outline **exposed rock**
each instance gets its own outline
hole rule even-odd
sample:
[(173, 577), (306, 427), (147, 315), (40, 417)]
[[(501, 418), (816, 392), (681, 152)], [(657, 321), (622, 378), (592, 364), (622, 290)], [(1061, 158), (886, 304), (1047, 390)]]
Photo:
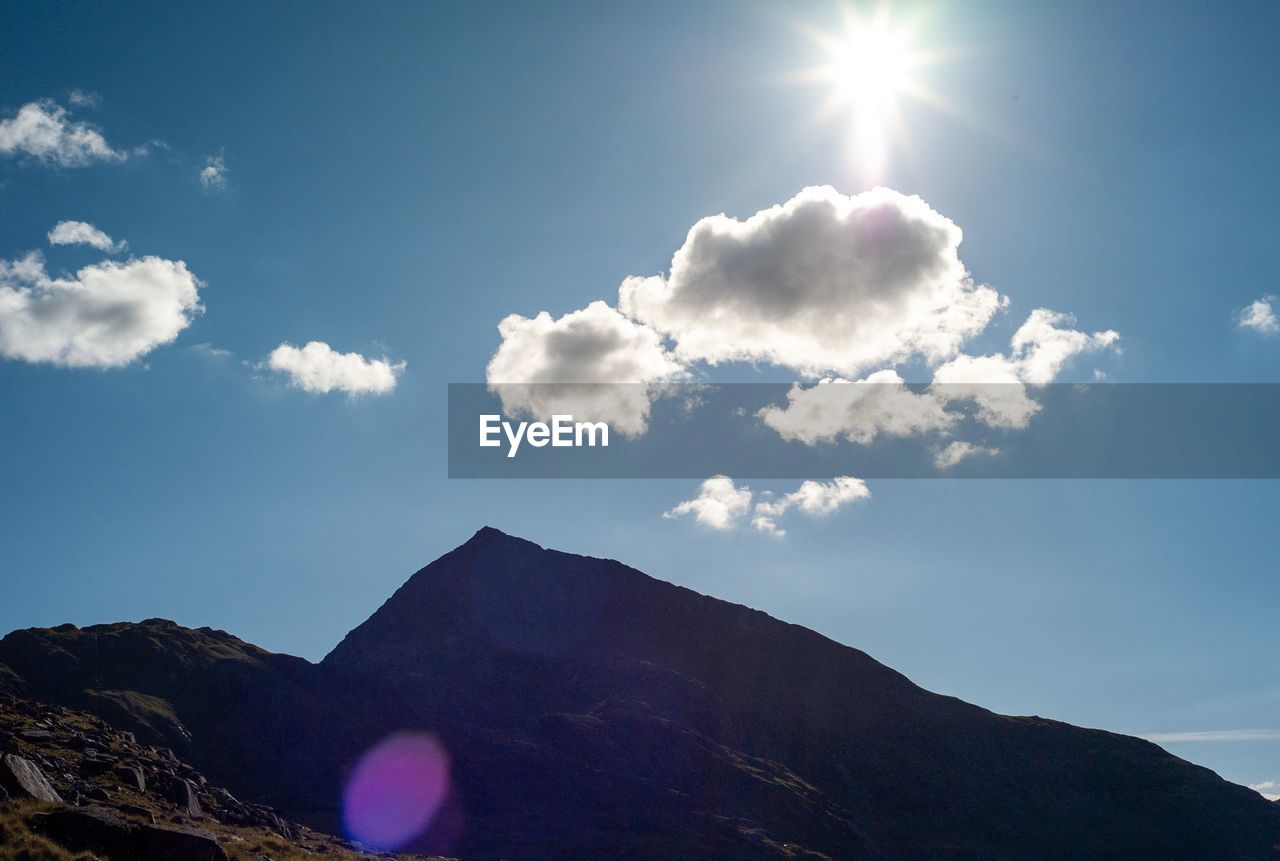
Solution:
[(14, 754), (6, 754), (0, 760), (0, 784), (13, 795), (46, 802), (62, 802), (62, 798), (53, 788), (39, 767), (31, 761)]
[(154, 825), (139, 826), (136, 844), (138, 861), (228, 861), (226, 853), (213, 836), (205, 832), (187, 829), (177, 829)]
[(100, 808), (94, 807), (69, 807), (33, 816), (33, 825), (36, 830), (55, 842), (73, 851), (85, 851), (106, 856), (112, 861), (132, 859), (134, 826)]
[(194, 819), (203, 816), (196, 789), (194, 783), (187, 779), (175, 777), (166, 777), (163, 782), (162, 789), (165, 797), (176, 805), (189, 817)]
[(87, 756), (80, 761), (80, 772), (85, 775), (92, 776), (104, 774), (111, 771), (118, 765), (118, 758), (98, 754), (93, 756)]
[(104, 856), (112, 861), (228, 861), (226, 853), (211, 834), (202, 831), (163, 827), (148, 823), (137, 826), (98, 807), (68, 808), (34, 815), (33, 822), (35, 830), (68, 849), (78, 852), (90, 852)]
[(138, 792), (146, 792), (146, 781), (143, 769), (136, 765), (126, 764), (119, 764), (114, 769), (115, 776), (120, 780), (123, 787)]
[(87, 787), (83, 790), (82, 795), (89, 800), (107, 803), (111, 801), (112, 796), (108, 790), (101, 786), (95, 784)]
[(145, 807), (128, 803), (119, 803), (115, 806), (117, 811), (121, 813), (138, 817), (150, 824), (155, 824), (156, 820), (154, 812)]

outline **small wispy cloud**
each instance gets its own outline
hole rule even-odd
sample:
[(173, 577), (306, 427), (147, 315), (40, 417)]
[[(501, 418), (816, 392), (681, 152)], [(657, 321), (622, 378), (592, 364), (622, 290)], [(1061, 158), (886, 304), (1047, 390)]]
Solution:
[(206, 357), (214, 359), (228, 359), (234, 357), (232, 351), (218, 347), (206, 342), (190, 345), (189, 349), (193, 352)]
[(128, 242), (122, 241), (116, 242), (106, 233), (90, 223), (72, 220), (59, 221), (49, 232), (47, 238), (50, 245), (86, 245), (108, 253), (117, 253), (125, 250)]
[(227, 186), (227, 169), (224, 154), (220, 153), (208, 156), (198, 175), (201, 186), (206, 193), (215, 193), (225, 190)]
[(1273, 780), (1269, 780), (1254, 784), (1248, 784), (1249, 788), (1258, 792), (1271, 801), (1280, 800), (1280, 782)]
[(661, 515), (668, 519), (691, 515), (699, 525), (717, 531), (731, 531), (748, 522), (753, 529), (780, 538), (786, 534), (776, 521), (793, 508), (814, 519), (828, 516), (847, 504), (869, 498), (870, 492), (862, 480), (846, 476), (837, 477), (828, 482), (809, 480), (803, 482), (797, 490), (775, 497), (769, 490), (757, 495), (747, 486), (738, 487), (729, 476), (717, 475), (702, 482), (696, 497), (681, 502)]
[(77, 88), (70, 91), (67, 100), (70, 105), (74, 107), (90, 108), (91, 109), (99, 107), (102, 100), (100, 95), (95, 92), (82, 90)]
[(729, 476), (717, 475), (702, 482), (697, 497), (681, 502), (662, 515), (665, 519), (692, 515), (701, 526), (718, 531), (728, 531), (734, 529), (750, 510), (753, 493), (747, 488), (738, 488)]
[(811, 480), (804, 481), (797, 490), (775, 498), (767, 498), (757, 502), (753, 514), (751, 525), (759, 531), (779, 537), (785, 536), (785, 530), (778, 526), (777, 520), (793, 507), (811, 517), (826, 517), (847, 504), (869, 498), (870, 492), (863, 480), (841, 475), (828, 482)]
[(1196, 731), (1145, 734), (1141, 737), (1149, 741), (1160, 743), (1230, 742), (1269, 741), (1280, 740), (1280, 729), (1235, 729), (1230, 730)]
[(968, 458), (981, 455), (992, 456), (1000, 454), (999, 449), (976, 445), (966, 441), (954, 441), (934, 452), (933, 461), (936, 468), (943, 470), (953, 467)]
[(1237, 320), (1237, 325), (1241, 328), (1251, 329), (1262, 334), (1272, 335), (1280, 332), (1280, 320), (1277, 316), (1275, 305), (1277, 301), (1277, 296), (1265, 296), (1255, 301), (1240, 311)]

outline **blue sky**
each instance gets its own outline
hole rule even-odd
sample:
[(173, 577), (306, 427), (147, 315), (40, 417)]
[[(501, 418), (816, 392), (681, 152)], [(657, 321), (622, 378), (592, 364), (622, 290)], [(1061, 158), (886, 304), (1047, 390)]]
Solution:
[[(925, 686), (991, 707), (1139, 734), (1280, 729), (1275, 525), (1280, 487), (1270, 482), (883, 481), (828, 518), (789, 521), (785, 539), (660, 516), (696, 492), (696, 482), (450, 481), (445, 478), (445, 384), (482, 381), (507, 314), (559, 316), (614, 297), (625, 276), (664, 273), (694, 222), (720, 212), (742, 219), (819, 184), (853, 195), (866, 187), (844, 114), (820, 116), (830, 89), (794, 78), (824, 58), (805, 30), (841, 31), (838, 4), (708, 2), (635, 6), (434, 3), (61, 6), (8, 4), (0, 12), (0, 123), (34, 102), (94, 128), (115, 155), (77, 167), (0, 143), (0, 260), (40, 251), (49, 278), (102, 264), (103, 250), (47, 242), (55, 223), (82, 220), (129, 246), (109, 259), (182, 261), (198, 282), (203, 312), (120, 368), (74, 367), (11, 355), (0, 362), (0, 628), (160, 617), (226, 629), (266, 647), (318, 659), (416, 569), (487, 524), (566, 550), (618, 558), (652, 574), (813, 628), (872, 654)], [(1280, 382), (1280, 336), (1238, 325), (1241, 309), (1279, 292), (1274, 191), (1280, 184), (1276, 6), (1064, 4), (974, 3), (895, 8), (895, 17), (924, 21), (913, 39), (948, 56), (917, 71), (949, 110), (905, 99), (881, 183), (922, 199), (965, 231), (959, 254), (971, 275), (1011, 300), (968, 349), (997, 352), (1034, 308), (1072, 313), (1083, 331), (1117, 330), (1121, 345), (1068, 366), (1061, 379), (1087, 379), (1095, 367), (1121, 382)], [(303, 391), (263, 364), (279, 345), (311, 342), (404, 365), (392, 391), (353, 398)], [(1280, 740), (1167, 742), (1169, 749), (1245, 784), (1280, 781)], [(791, 379), (786, 368), (719, 367), (718, 379)], [(219, 156), (223, 181), (205, 188), (199, 173)], [(795, 482), (755, 487), (788, 493)]]

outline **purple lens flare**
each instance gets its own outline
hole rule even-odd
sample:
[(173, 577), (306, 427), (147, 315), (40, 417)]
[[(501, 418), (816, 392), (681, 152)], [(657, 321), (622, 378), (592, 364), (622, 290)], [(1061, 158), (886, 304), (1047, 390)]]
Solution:
[(380, 850), (394, 850), (404, 847), (426, 830), (441, 807), (449, 789), (449, 759), (442, 746), (434, 737), (423, 733), (400, 732), (393, 734), (365, 752), (349, 777), (343, 796), (343, 814), (345, 830), (349, 838), (363, 845)]

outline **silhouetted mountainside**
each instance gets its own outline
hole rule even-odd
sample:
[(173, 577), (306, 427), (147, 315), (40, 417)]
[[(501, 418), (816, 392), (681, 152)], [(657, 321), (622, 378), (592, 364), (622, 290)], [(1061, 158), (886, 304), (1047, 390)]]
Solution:
[[(287, 861), (323, 855), (332, 861), (358, 861), (368, 854), (330, 835), (319, 833), (280, 818), (270, 807), (242, 801), (166, 749), (144, 744), (131, 732), (114, 729), (98, 717), (58, 706), (0, 695), (0, 858), (27, 861)], [(407, 861), (433, 861), (421, 856), (400, 856)]]
[(73, 705), (186, 746), (187, 758), (218, 783), (313, 826), (333, 829), (342, 776), (357, 753), (393, 729), (412, 727), (435, 732), (452, 758), (453, 792), (422, 848), (447, 850), (464, 859), (782, 857), (850, 859), (1280, 859), (1280, 809), (1254, 793), (1137, 739), (1036, 718), (1003, 716), (923, 690), (868, 656), (794, 625), (648, 577), (619, 563), (560, 553), (488, 529), (418, 572), (319, 665), (259, 650), (218, 631), (191, 631), (163, 622), (16, 632), (0, 642), (0, 682), (27, 696)]
[[(270, 653), (216, 629), (187, 629), (167, 620), (153, 619), (144, 622), (15, 631), (0, 641), (0, 661), (20, 680), (7, 685), (11, 694), (91, 712), (148, 743), (165, 747), (244, 797), (288, 811), (291, 817), (337, 831), (335, 810), (343, 772), (351, 760), (385, 734), (388, 726), (413, 725), (415, 717), (386, 686), (373, 679), (342, 676), (296, 657)], [(6, 688), (0, 672), (0, 692)]]

